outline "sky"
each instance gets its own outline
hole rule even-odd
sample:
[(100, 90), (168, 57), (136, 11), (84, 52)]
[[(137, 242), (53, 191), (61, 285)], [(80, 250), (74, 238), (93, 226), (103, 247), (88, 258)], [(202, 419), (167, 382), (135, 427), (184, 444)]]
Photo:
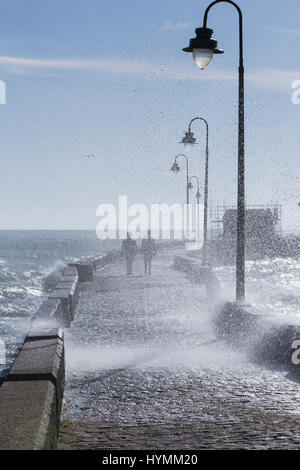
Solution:
[[(204, 11), (209, 2), (205, 0), (191, 0), (187, 3), (181, 0), (116, 0), (112, 2), (101, 0), (10, 0), (1, 4), (0, 59), (0, 79), (6, 83), (6, 105), (0, 105), (1, 130), (0, 149), (1, 172), (0, 229), (96, 229), (96, 208), (103, 203), (117, 204), (119, 195), (127, 195), (130, 203), (164, 203), (185, 202), (184, 176), (173, 179), (169, 171), (175, 156), (184, 150), (179, 143), (191, 119), (197, 116), (205, 118), (210, 126), (210, 199), (212, 203), (234, 205), (236, 198), (237, 157), (237, 111), (238, 17), (234, 8), (227, 3), (218, 4), (210, 11), (208, 23), (225, 54), (215, 58), (206, 70), (200, 71), (193, 64), (192, 55), (182, 52), (194, 35), (195, 28), (202, 25)], [(299, 188), (300, 152), (300, 106), (292, 103), (292, 82), (300, 79), (300, 4), (298, 0), (239, 0), (244, 16), (246, 123), (245, 143), (246, 165), (246, 196), (248, 204), (267, 204), (279, 201), (283, 206), (285, 229), (300, 230), (300, 192)], [(189, 155), (191, 172), (204, 181), (205, 129), (199, 121), (193, 128), (200, 145)], [(84, 158), (87, 153), (95, 153), (95, 158)]]

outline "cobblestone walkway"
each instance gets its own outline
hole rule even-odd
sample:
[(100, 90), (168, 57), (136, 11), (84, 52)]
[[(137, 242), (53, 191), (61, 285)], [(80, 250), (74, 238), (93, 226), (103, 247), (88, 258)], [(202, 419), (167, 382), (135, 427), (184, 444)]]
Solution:
[(85, 286), (81, 298), (81, 312), (66, 336), (67, 380), (59, 449), (300, 449), (300, 385), (289, 378), (285, 371), (269, 370), (249, 362), (247, 358), (217, 340), (212, 326), (203, 288), (187, 280), (185, 276), (172, 270), (172, 255), (159, 253), (153, 267), (153, 275), (149, 277), (142, 274), (142, 263), (137, 261), (134, 275), (126, 278), (123, 265), (112, 265), (97, 273), (94, 282)]

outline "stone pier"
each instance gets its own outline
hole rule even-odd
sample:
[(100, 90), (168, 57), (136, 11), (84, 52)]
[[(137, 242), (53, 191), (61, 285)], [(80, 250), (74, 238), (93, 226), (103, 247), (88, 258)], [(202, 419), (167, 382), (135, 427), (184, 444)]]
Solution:
[(217, 337), (212, 318), (211, 302), (202, 281), (173, 269), (175, 250), (160, 250), (154, 260), (152, 276), (143, 275), (142, 259), (137, 258), (132, 276), (126, 276), (124, 264), (115, 263), (101, 268), (93, 276), (93, 280), (82, 284), (78, 312), (72, 325), (65, 333), (66, 363), (66, 383), (59, 442), (59, 449), (275, 449), (298, 449), (300, 445), (300, 384), (283, 368), (255, 363), (246, 353), (235, 350)]

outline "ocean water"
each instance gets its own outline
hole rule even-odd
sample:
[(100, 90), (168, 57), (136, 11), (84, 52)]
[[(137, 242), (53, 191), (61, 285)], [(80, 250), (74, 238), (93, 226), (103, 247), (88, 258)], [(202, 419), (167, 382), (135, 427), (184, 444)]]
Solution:
[[(246, 261), (246, 299), (247, 303), (257, 308), (259, 314), (271, 317), (274, 321), (300, 325), (300, 260), (289, 258), (286, 259), (278, 258), (253, 261)], [(224, 267), (217, 267), (215, 271), (221, 281), (228, 300), (234, 299), (235, 291), (235, 267), (230, 266)]]
[(111, 250), (120, 248), (120, 241), (100, 241), (96, 236), (95, 231), (19, 231), (0, 231), (0, 377), (8, 370), (23, 340), (29, 325), (30, 318), (55, 285), (64, 266), (70, 262), (91, 256), (95, 256)]

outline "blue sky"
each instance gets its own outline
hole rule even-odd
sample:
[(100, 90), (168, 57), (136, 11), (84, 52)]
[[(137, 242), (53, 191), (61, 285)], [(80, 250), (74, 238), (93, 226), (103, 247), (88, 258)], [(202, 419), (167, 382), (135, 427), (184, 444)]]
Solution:
[[(184, 179), (175, 180), (168, 173), (174, 156), (183, 150), (178, 143), (192, 117), (199, 116), (206, 118), (210, 125), (210, 200), (234, 204), (236, 195), (238, 22), (236, 13), (230, 5), (222, 4), (211, 10), (208, 23), (226, 54), (216, 57), (205, 71), (200, 71), (194, 66), (191, 55), (181, 52), (193, 35), (195, 27), (202, 25), (203, 14), (208, 2), (201, 0), (185, 2), (177, 0), (146, 1), (58, 0), (12, 0), (1, 3), (0, 62), (0, 78), (7, 83), (7, 105), (0, 105), (1, 121), (1, 180), (0, 228), (40, 228), (49, 229), (96, 228), (96, 207), (102, 203), (116, 203), (119, 195), (128, 195), (129, 201), (139, 203), (184, 202)], [(299, 187), (300, 107), (291, 103), (291, 81), (300, 79), (300, 3), (296, 0), (239, 0), (244, 14), (246, 83), (246, 133), (247, 203), (261, 204), (279, 200), (284, 206), (284, 226), (300, 229)], [(204, 177), (204, 127), (196, 123), (195, 130), (202, 144), (189, 156), (192, 173)], [(82, 154), (93, 152), (96, 156), (92, 159), (83, 159)]]

